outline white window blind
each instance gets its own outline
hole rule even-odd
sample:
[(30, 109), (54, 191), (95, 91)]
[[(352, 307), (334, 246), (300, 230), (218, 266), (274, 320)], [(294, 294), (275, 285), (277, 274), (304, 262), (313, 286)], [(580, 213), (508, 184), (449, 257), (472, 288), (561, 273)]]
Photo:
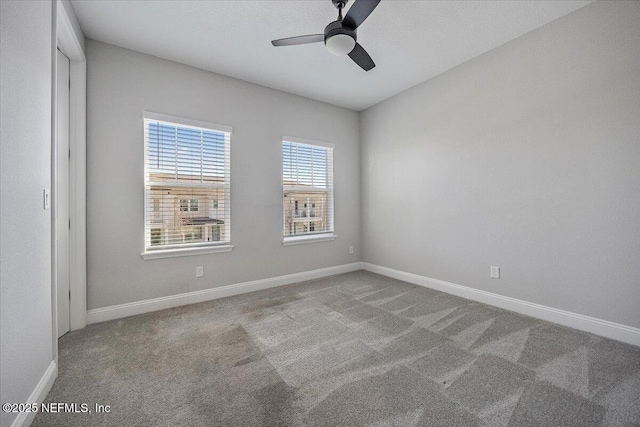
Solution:
[(333, 216), (333, 148), (326, 145), (320, 145), (289, 141), (285, 139), (282, 143), (283, 175), (283, 202), (284, 236), (285, 240), (298, 236), (333, 233), (334, 229)]
[(230, 129), (203, 124), (186, 119), (172, 118), (163, 121), (157, 117), (165, 117), (152, 113), (144, 113), (145, 170), (145, 252), (204, 246), (226, 245), (230, 244)]

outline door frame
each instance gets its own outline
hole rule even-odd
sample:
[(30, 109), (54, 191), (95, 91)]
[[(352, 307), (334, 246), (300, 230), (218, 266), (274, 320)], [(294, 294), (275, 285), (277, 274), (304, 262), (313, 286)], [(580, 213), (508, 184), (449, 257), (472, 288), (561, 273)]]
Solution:
[[(55, 244), (57, 303), (57, 334), (58, 338), (70, 331), (70, 264), (69, 260), (70, 254), (70, 196), (70, 170), (69, 121), (70, 108), (69, 99), (70, 61), (61, 50), (56, 49), (56, 62), (56, 120), (54, 124), (56, 128), (56, 146), (55, 153), (56, 170), (55, 197)], [(61, 279), (66, 280), (66, 283), (61, 283)], [(61, 98), (66, 95), (66, 100)], [(62, 135), (66, 139), (61, 139)]]
[[(84, 51), (84, 39), (70, 3), (59, 0), (55, 0), (55, 46), (53, 46), (53, 82), (57, 81), (57, 60), (56, 49), (58, 48), (70, 59), (69, 127), (69, 145), (71, 154), (69, 165), (69, 213), (71, 224), (69, 237), (70, 289), (70, 331), (77, 330), (86, 326), (86, 159), (86, 57)], [(57, 171), (56, 161), (57, 155), (57, 95), (54, 83), (53, 89), (52, 146), (52, 183), (51, 188), (52, 198), (52, 247), (57, 239), (55, 228)], [(55, 251), (52, 251), (52, 303), (54, 355), (57, 362), (57, 262)]]

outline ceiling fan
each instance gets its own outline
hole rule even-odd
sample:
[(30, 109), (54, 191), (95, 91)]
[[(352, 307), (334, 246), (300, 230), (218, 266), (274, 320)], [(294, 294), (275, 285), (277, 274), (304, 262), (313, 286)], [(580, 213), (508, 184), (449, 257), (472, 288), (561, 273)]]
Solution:
[(365, 50), (357, 41), (357, 29), (378, 5), (381, 0), (356, 0), (343, 19), (342, 10), (349, 0), (332, 0), (332, 2), (338, 10), (338, 19), (325, 27), (324, 34), (316, 34), (299, 36), (280, 39), (272, 41), (273, 46), (278, 47), (313, 43), (324, 42), (328, 51), (333, 54), (339, 56), (347, 55), (358, 65), (367, 72), (376, 66), (369, 55)]

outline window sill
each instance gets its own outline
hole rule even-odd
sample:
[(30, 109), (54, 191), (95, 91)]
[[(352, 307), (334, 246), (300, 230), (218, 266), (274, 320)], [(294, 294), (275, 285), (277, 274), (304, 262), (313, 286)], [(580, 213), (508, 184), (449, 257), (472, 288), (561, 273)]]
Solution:
[(286, 238), (282, 241), (283, 246), (296, 245), (310, 243), (320, 242), (327, 241), (331, 241), (335, 240), (337, 236), (334, 234), (324, 234), (320, 235), (301, 236)]
[(219, 246), (198, 247), (188, 248), (174, 249), (151, 251), (141, 253), (141, 255), (144, 260), (148, 260), (166, 258), (181, 257), (186, 256), (207, 254), (216, 253), (231, 252), (235, 246), (231, 245), (221, 245)]

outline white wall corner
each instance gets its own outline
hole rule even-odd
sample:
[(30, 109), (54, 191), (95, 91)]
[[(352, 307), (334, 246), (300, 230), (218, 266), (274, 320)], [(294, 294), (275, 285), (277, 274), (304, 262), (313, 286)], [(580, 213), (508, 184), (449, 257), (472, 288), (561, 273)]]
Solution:
[(640, 346), (640, 329), (621, 324), (530, 302), (456, 284), (365, 262), (361, 264), (365, 270), (392, 278), (486, 304), (573, 328), (634, 345)]
[[(56, 362), (52, 360), (50, 364), (47, 368), (36, 386), (26, 401), (21, 403), (37, 403), (38, 407), (44, 400), (51, 389), (54, 382), (57, 376), (58, 371)], [(32, 423), (36, 415), (36, 412), (20, 412), (11, 425), (11, 427), (27, 427)]]

